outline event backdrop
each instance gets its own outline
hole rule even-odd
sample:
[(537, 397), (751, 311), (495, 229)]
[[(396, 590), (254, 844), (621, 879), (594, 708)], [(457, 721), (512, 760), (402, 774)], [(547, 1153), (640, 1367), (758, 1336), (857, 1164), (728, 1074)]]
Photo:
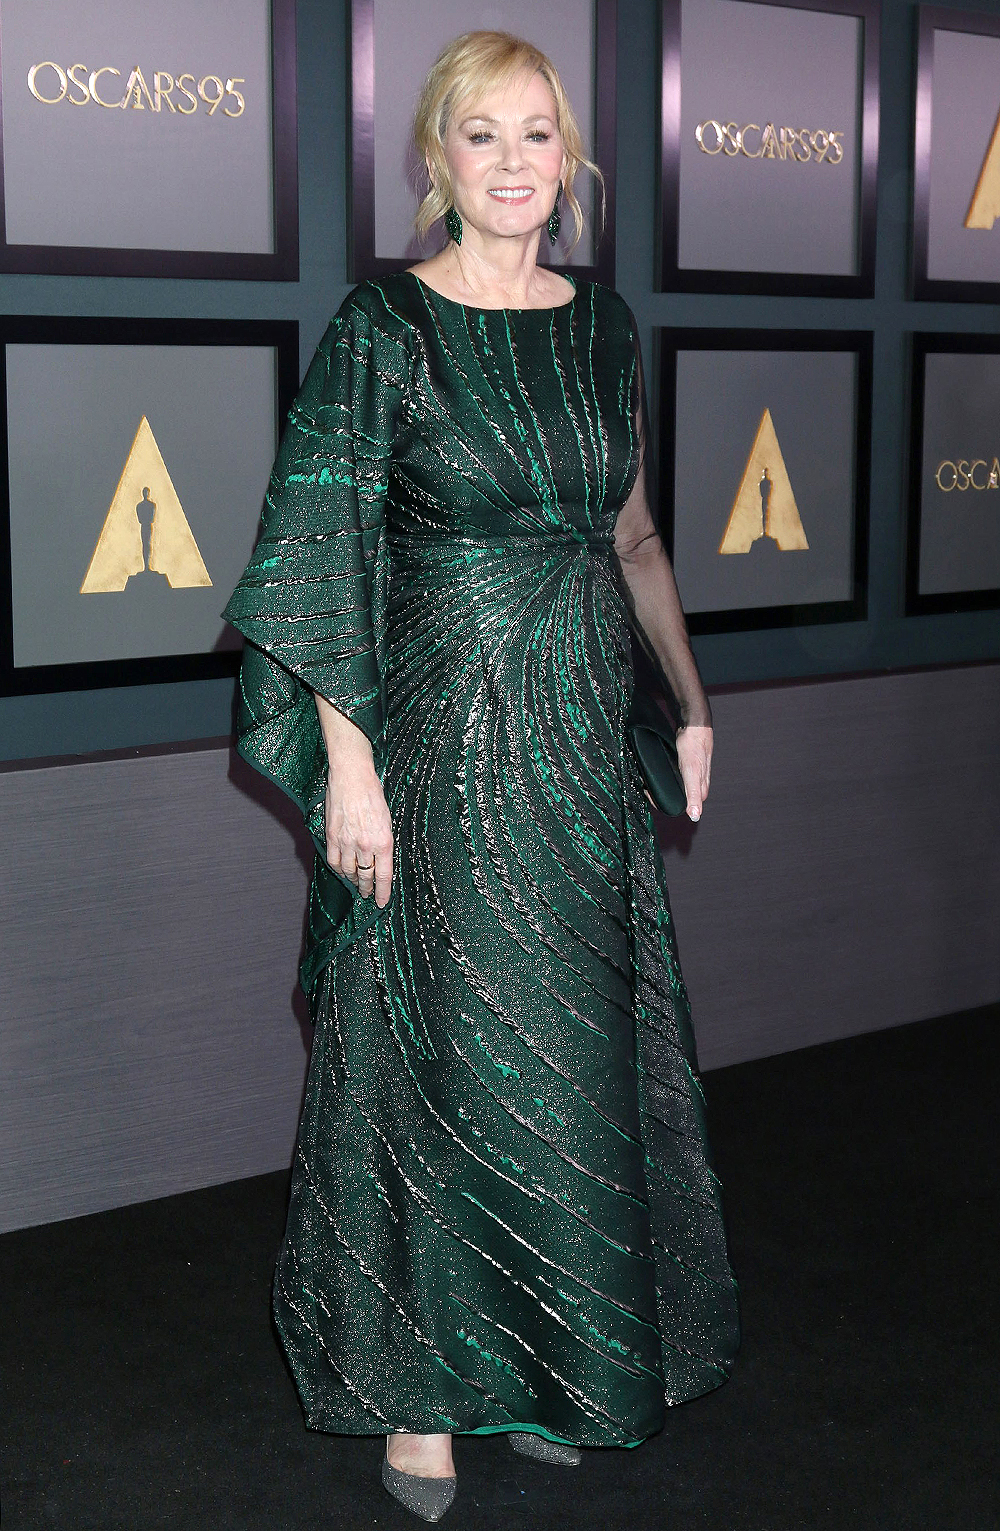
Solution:
[[(938, 592), (947, 609), (905, 611), (908, 479), (912, 332), (932, 331), (957, 356), (956, 336), (1000, 337), (1000, 305), (974, 281), (924, 304), (909, 286), (917, 7), (909, 0), (881, 0), (882, 132), (875, 295), (849, 302), (804, 297), (799, 285), (859, 279), (776, 272), (709, 272), (725, 292), (662, 290), (658, 273), (661, 46), (657, 8), (647, 0), (617, 0), (617, 64), (609, 100), (619, 131), (615, 170), (618, 199), (615, 285), (634, 311), (657, 417), (656, 331), (668, 325), (717, 330), (730, 351), (735, 329), (767, 330), (778, 344), (804, 329), (868, 329), (874, 341), (870, 466), (872, 517), (865, 617), (780, 624), (695, 635), (695, 653), (712, 693), (718, 739), (711, 798), (700, 824), (670, 827), (667, 870), (701, 1055), (713, 1065), (992, 1001), (997, 998), (996, 720), (1000, 646), (997, 610), (968, 609), (966, 591)], [(0, 1115), (8, 1131), (0, 1156), (21, 1222), (70, 1215), (288, 1164), (306, 1055), (292, 1003), (307, 870), (294, 807), (232, 760), (233, 650), (214, 656), (231, 667), (189, 679), (169, 656), (39, 668), (62, 679), (39, 693), (36, 667), (4, 678), (18, 694), (0, 696), (4, 853)], [(103, 280), (115, 252), (100, 251), (89, 278), (38, 276), (39, 262), (0, 277), (7, 314), (49, 314), (53, 332), (7, 330), (8, 344), (72, 346), (73, 321), (141, 326), (141, 334), (105, 336), (106, 344), (168, 345), (148, 316), (300, 323), (295, 382), (353, 282), (348, 0), (296, 0), (303, 261), (296, 281), (192, 282), (189, 262), (273, 261), (274, 256), (151, 250), (142, 280)], [(112, 434), (99, 491), (91, 490), (72, 574), (82, 584), (144, 412), (210, 576), (203, 509), (155, 409), (139, 395)], [(735, 426), (712, 529), (731, 512), (761, 424), (752, 411)], [(816, 516), (782, 406), (771, 407), (772, 422), (809, 544)], [(971, 416), (968, 436), (944, 432), (940, 460), (986, 459), (993, 439)], [(210, 401), (217, 438), (246, 440), (237, 399)], [(994, 491), (955, 490), (946, 497), (955, 526), (978, 503), (991, 508)], [(960, 739), (963, 815), (939, 811)], [(121, 592), (80, 596), (114, 609), (136, 583), (165, 577), (142, 571)], [(799, 401), (818, 439), (826, 428), (823, 396)], [(233, 537), (247, 538), (255, 506), (232, 503)], [(202, 8), (232, 18), (230, 58), (239, 50), (240, 5)], [(0, 609), (10, 588), (7, 538), (0, 527)], [(179, 41), (157, 68), (190, 69)], [(58, 61), (134, 65), (88, 51)], [(240, 75), (243, 67), (219, 58), (199, 67)], [(57, 435), (68, 422), (53, 413), (37, 430)], [(752, 170), (831, 169), (777, 161)], [(819, 124), (811, 110), (795, 131)]]
[(2, 161), (4, 208), (4, 264), (9, 269), (290, 277), (296, 275), (295, 110), (293, 55), (294, 11), (288, 0), (268, 0), (228, 0), (224, 7), (193, 0), (159, 0), (155, 6), (128, 0), (103, 0), (99, 7), (72, 0), (0, 0), (2, 55)]
[(279, 388), (286, 407), (297, 347), (295, 324), (177, 321), (138, 322), (6, 320), (6, 387), (7, 502), (9, 507), (9, 629), (4, 638), (0, 682), (15, 690), (163, 678), (167, 672), (149, 660), (186, 660), (175, 674), (217, 673), (233, 666), (239, 636), (221, 620), (221, 611), (251, 552), (278, 437)]
[(999, 15), (922, 8), (920, 17), (914, 175), (914, 294), (920, 298), (997, 299), (1000, 295), (1000, 33)]
[[(666, 331), (662, 338), (664, 365), (663, 491), (666, 528), (683, 603), (694, 632), (862, 616), (867, 517), (867, 454), (858, 437), (866, 443), (869, 384), (868, 337), (836, 332), (803, 332), (790, 336), (763, 332)], [(822, 430), (809, 402), (821, 402)]]
[(1000, 337), (923, 334), (917, 336), (915, 345), (913, 471), (908, 592), (910, 610), (927, 612), (1000, 605)]
[[(911, 248), (920, 242), (907, 188), (948, 144), (953, 100), (967, 113), (969, 142), (955, 146), (953, 224), (965, 221), (978, 185), (990, 190), (1000, 74), (979, 64), (999, 40), (995, 11), (925, 11), (908, 0), (666, 0), (662, 13), (647, 0), (561, 0), (552, 11), (517, 0), (479, 0), (460, 14), (449, 0), (235, 0), (227, 7), (112, 0), (97, 10), (69, 0), (0, 0), (8, 235), (53, 243), (8, 243), (0, 254), (8, 315), (47, 314), (50, 332), (6, 330), (13, 347), (55, 346), (73, 371), (78, 318), (138, 327), (104, 344), (171, 346), (144, 315), (211, 322), (300, 321), (301, 349), (289, 365), (294, 389), (326, 325), (354, 283), (360, 189), (353, 178), (359, 124), (370, 130), (371, 251), (378, 189), (382, 240), (406, 229), (402, 137), (423, 64), (449, 31), (464, 25), (514, 25), (550, 49), (564, 73), (617, 201), (612, 282), (635, 312), (655, 423), (664, 427), (664, 524), (685, 473), (713, 494), (702, 533), (727, 525), (737, 502), (761, 527), (747, 552), (696, 554), (697, 523), (678, 501), (677, 556), (704, 678), (712, 685), (979, 660), (1000, 654), (990, 558), (993, 490), (921, 491), (923, 422), (910, 414), (925, 399), (911, 362), (914, 332), (1000, 336), (1000, 282), (957, 279), (929, 305), (913, 298)], [(205, 547), (221, 495), (213, 481), (195, 482), (158, 405), (137, 393), (78, 504), (80, 547), (70, 560), (58, 506), (71, 503), (60, 483), (37, 491), (47, 546), (26, 552), (25, 485), (57, 447), (35, 441), (39, 411), (16, 393), (22, 376), (17, 358), (2, 412), (9, 446), (13, 520), (0, 508), (0, 753), (13, 758), (227, 734), (231, 723), (233, 651), (214, 626), (230, 574)], [(684, 468), (686, 362), (663, 389), (654, 351), (658, 332), (677, 325), (721, 333), (724, 351), (766, 351), (734, 341), (733, 330), (769, 331), (774, 363), (791, 335), (802, 335), (802, 357), (824, 353), (823, 332), (870, 331), (874, 386), (865, 392), (863, 346), (824, 356), (829, 391), (804, 393), (794, 420), (776, 398), (731, 403), (712, 444), (709, 413), (696, 421), (706, 453)], [(119, 488), (125, 504), (135, 482), (125, 471), (143, 417), (212, 585), (171, 585), (150, 545), (156, 486), (140, 485), (131, 509), (131, 560), (144, 562), (119, 593), (81, 588)], [(259, 468), (276, 438), (255, 425), (264, 408), (235, 399), (201, 412), (217, 426), (220, 465), (237, 437), (244, 444), (225, 521), (245, 549), (262, 494)], [(297, 204), (281, 206), (282, 173), (297, 163), (281, 130), (299, 109), (304, 261), (296, 281), (192, 282), (191, 275), (274, 275), (282, 240), (298, 236)], [(686, 171), (675, 155), (674, 219), (689, 264), (664, 291), (659, 239), (668, 111), (682, 108)], [(205, 625), (183, 629), (184, 654), (158, 618), (138, 635), (99, 626), (86, 610), (128, 613), (140, 590), (159, 591), (168, 610), (205, 602)], [(773, 432), (808, 548), (773, 547), (764, 519), (779, 508), (781, 485), (753, 472)], [(44, 602), (63, 620), (74, 607), (84, 618), (74, 662), (27, 663), (62, 655), (58, 629), (42, 640)], [(66, 168), (79, 145), (113, 148), (91, 200)], [(836, 453), (820, 486), (810, 477), (843, 425), (852, 366), (857, 406), (851, 450)], [(982, 525), (971, 590), (942, 564), (958, 555), (959, 528)], [(360, 15), (370, 20), (368, 93), (352, 93), (352, 45)], [(155, 158), (167, 144), (199, 148), (190, 188)], [(43, 433), (75, 441), (74, 413), (96, 407), (77, 392)], [(941, 445), (941, 461), (988, 457), (979, 433)], [(980, 381), (970, 377), (952, 408), (974, 421)], [(1000, 222), (963, 231), (981, 250), (998, 249)], [(51, 137), (37, 166), (22, 141), (27, 122)], [(940, 556), (929, 549), (937, 494), (947, 531)], [(58, 474), (69, 485), (97, 444), (86, 442)], [(66, 557), (64, 609), (44, 582)], [(951, 39), (974, 51), (949, 85)], [(870, 133), (880, 90), (883, 128), (879, 158)], [(920, 29), (940, 69), (926, 81)], [(15, 665), (12, 551), (19, 585)], [(831, 134), (844, 131), (845, 158), (830, 155)], [(268, 183), (277, 239), (267, 247)], [(856, 270), (849, 272), (850, 224), (858, 237)], [(862, 490), (871, 477), (868, 542)], [(853, 501), (833, 489), (853, 474)], [(717, 366), (709, 355), (691, 355), (691, 366)], [(24, 185), (38, 176), (34, 204)]]
[[(798, 6), (769, 0), (663, 0), (662, 155), (662, 284), (664, 289), (870, 293), (874, 272), (874, 210), (878, 106), (878, 6), (870, 0), (804, 0)], [(793, 282), (781, 289), (767, 277), (778, 272)]]

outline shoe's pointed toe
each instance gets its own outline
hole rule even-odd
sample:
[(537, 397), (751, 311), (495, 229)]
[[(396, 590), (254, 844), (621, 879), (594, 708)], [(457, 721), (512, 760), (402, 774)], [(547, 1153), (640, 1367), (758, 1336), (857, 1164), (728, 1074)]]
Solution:
[(519, 1453), (535, 1460), (555, 1465), (578, 1466), (582, 1459), (582, 1453), (578, 1447), (570, 1444), (553, 1441), (532, 1432), (508, 1432), (508, 1439), (513, 1449)]
[(457, 1476), (443, 1477), (422, 1477), (395, 1469), (385, 1456), (382, 1462), (382, 1481), (389, 1493), (410, 1512), (427, 1522), (436, 1522), (441, 1519), (455, 1498), (457, 1487)]

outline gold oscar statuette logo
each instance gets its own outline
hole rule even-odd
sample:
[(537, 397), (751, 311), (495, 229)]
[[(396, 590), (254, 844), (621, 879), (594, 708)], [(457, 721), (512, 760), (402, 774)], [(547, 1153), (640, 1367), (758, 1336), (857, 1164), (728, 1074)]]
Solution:
[(142, 416), (79, 593), (123, 592), (129, 579), (146, 571), (164, 575), (171, 589), (212, 586), (212, 582), (147, 419)]
[(1000, 112), (998, 114), (964, 222), (965, 229), (991, 230), (1000, 212)]
[(744, 554), (749, 552), (753, 543), (763, 537), (770, 537), (781, 551), (808, 550), (808, 545), (769, 408), (764, 409), (726, 528), (718, 549), (719, 554)]

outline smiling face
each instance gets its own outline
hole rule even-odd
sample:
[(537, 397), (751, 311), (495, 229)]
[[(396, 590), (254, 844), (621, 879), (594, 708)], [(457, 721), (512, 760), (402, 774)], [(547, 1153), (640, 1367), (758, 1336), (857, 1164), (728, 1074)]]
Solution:
[(458, 106), (444, 136), (444, 150), (452, 183), (455, 205), (464, 222), (486, 236), (519, 237), (542, 228), (549, 218), (567, 162), (556, 120), (556, 103), (543, 75), (535, 73), (515, 79), (507, 88)]

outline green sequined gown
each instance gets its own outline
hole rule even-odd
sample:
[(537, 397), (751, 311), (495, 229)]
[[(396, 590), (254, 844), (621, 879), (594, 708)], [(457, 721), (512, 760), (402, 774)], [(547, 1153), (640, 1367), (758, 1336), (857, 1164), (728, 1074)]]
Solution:
[(298, 801), (321, 851), (326, 757), (311, 691), (323, 693), (368, 734), (394, 825), (392, 898), (382, 911), (316, 857), (302, 975), (316, 1024), (287, 1223), (274, 1283), (274, 1313), (310, 1427), (343, 1433), (535, 1431), (586, 1446), (632, 1446), (663, 1426), (665, 1408), (725, 1381), (739, 1340), (736, 1294), (704, 1128), (700, 1085), (654, 825), (623, 725), (634, 680), (626, 601), (610, 539), (639, 474), (638, 357), (630, 311), (612, 290), (580, 282), (571, 303), (548, 310), (477, 310), (436, 295), (409, 272), (357, 287), (330, 325), (295, 403), (272, 476), (259, 545), (225, 612), (245, 636), (238, 734), (241, 753)]

